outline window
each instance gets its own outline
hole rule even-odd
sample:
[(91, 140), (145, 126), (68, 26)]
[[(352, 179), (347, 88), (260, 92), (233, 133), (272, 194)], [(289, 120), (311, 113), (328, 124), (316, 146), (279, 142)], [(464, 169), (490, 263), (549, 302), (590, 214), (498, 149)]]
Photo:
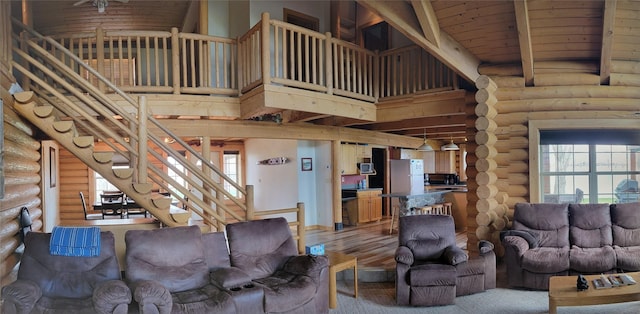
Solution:
[[(111, 184), (108, 180), (103, 177), (97, 172), (94, 171), (95, 181), (95, 196), (94, 200), (101, 200), (100, 195), (105, 193), (103, 192), (107, 191), (119, 191), (119, 188), (118, 188)], [(114, 169), (123, 168), (128, 168), (128, 166), (126, 165), (114, 165), (113, 167)]]
[[(241, 184), (240, 179), (240, 169), (241, 171), (240, 155), (238, 151), (224, 151), (223, 160), (223, 171), (225, 175), (226, 175), (236, 183)], [(240, 197), (241, 196), (238, 190), (227, 181), (225, 181), (224, 186), (225, 190), (236, 197)]]
[[(168, 163), (176, 168), (180, 173), (175, 172), (172, 168), (167, 168), (167, 175), (178, 183), (180, 186), (187, 187), (187, 184), (184, 178), (186, 173), (185, 172), (185, 167), (177, 160), (171, 156), (168, 156), (167, 159)], [(175, 187), (170, 184), (170, 189), (175, 193), (181, 197), (184, 197), (184, 194)]]
[(541, 201), (551, 203), (620, 203), (637, 202), (640, 198), (640, 192), (638, 188), (638, 181), (640, 177), (640, 131), (634, 130), (544, 130), (540, 132), (539, 164)]

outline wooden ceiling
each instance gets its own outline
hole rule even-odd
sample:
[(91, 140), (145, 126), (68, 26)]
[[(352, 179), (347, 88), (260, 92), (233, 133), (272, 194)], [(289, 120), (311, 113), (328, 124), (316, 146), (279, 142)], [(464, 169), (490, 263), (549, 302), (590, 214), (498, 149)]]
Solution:
[(109, 1), (104, 13), (99, 13), (92, 0), (75, 6), (76, 0), (51, 0), (49, 1), (32, 1), (34, 4), (32, 8), (34, 28), (45, 35), (65, 33), (75, 33), (92, 32), (100, 25), (103, 29), (118, 30), (135, 30), (168, 31), (173, 27), (183, 28), (191, 0), (165, 0), (161, 1), (133, 0), (124, 3), (114, 0)]
[[(498, 65), (518, 69), (514, 75), (521, 76), (528, 86), (536, 86), (536, 77), (547, 73), (568, 72), (596, 74), (603, 85), (608, 84), (612, 60), (640, 61), (640, 0), (590, 0), (586, 1), (530, 0), (465, 1), (449, 0), (393, 0), (389, 1), (371, 0), (357, 0), (358, 5), (380, 16), (405, 36), (431, 53), (457, 72), (466, 81), (461, 85), (472, 91), (475, 79), (481, 74), (490, 74)], [(182, 27), (188, 23), (191, 1), (161, 1), (131, 0), (125, 4), (110, 0), (105, 13), (100, 15), (90, 2), (74, 7), (74, 0), (64, 1), (34, 1), (34, 25), (38, 30), (48, 34), (63, 31), (81, 32), (99, 26), (112, 29), (131, 29), (166, 30), (173, 26)], [(460, 112), (452, 112), (451, 117), (436, 110), (438, 114), (418, 116), (408, 116), (401, 120), (363, 125), (359, 127), (421, 137), (426, 127), (437, 131), (439, 137), (453, 136), (460, 139), (464, 138), (464, 127), (460, 123)], [(316, 121), (320, 124), (340, 118), (325, 117)], [(345, 125), (355, 125), (354, 121), (341, 122)]]

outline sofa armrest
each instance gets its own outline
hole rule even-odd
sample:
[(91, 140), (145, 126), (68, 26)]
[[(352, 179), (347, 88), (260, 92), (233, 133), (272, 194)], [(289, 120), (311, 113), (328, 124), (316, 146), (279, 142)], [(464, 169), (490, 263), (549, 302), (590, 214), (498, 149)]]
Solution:
[(399, 263), (407, 265), (412, 265), (414, 262), (414, 257), (413, 253), (408, 247), (404, 246), (400, 246), (396, 249), (395, 254), (395, 259), (397, 263)]
[(517, 256), (521, 256), (525, 253), (524, 252), (530, 249), (529, 243), (523, 238), (518, 236), (505, 236), (502, 241), (502, 243), (506, 250), (507, 247), (513, 248), (517, 255)]
[(99, 313), (128, 313), (128, 306), (132, 300), (131, 290), (122, 280), (110, 280), (102, 283), (94, 289), (92, 298), (94, 305), (94, 309)]
[(139, 305), (139, 312), (144, 313), (151, 308), (151, 312), (163, 314), (171, 313), (172, 307), (173, 306), (171, 293), (166, 287), (157, 281), (149, 280), (144, 280), (135, 283), (133, 286), (133, 296), (135, 300)]
[(298, 275), (305, 275), (311, 277), (314, 281), (318, 282), (320, 281), (319, 277), (322, 270), (325, 268), (329, 267), (329, 261), (327, 256), (321, 255), (300, 255), (291, 257), (283, 266), (283, 270), (290, 273)]
[[(19, 279), (2, 288), (2, 299), (4, 300), (3, 309), (11, 309), (18, 313), (30, 313), (35, 305), (42, 295), (42, 292), (40, 288), (35, 282), (28, 280), (21, 280)], [(12, 312), (11, 310), (7, 312)]]
[(450, 246), (445, 249), (444, 253), (444, 257), (449, 264), (454, 266), (463, 262), (469, 261), (468, 260), (468, 255), (460, 248), (456, 246)]
[(236, 267), (225, 267), (214, 270), (210, 274), (210, 282), (220, 288), (229, 289), (242, 286), (251, 282), (251, 277), (246, 273), (240, 269)]
[(480, 240), (478, 244), (479, 251), (481, 255), (487, 254), (494, 251), (495, 246), (494, 245), (492, 242), (485, 240)]

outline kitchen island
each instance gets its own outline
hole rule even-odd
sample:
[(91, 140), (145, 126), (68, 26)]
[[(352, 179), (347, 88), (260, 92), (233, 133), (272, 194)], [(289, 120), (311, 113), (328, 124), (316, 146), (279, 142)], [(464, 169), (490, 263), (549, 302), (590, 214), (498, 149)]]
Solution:
[(440, 204), (446, 202), (450, 202), (455, 206), (452, 206), (452, 215), (456, 224), (456, 229), (464, 229), (466, 226), (465, 222), (466, 216), (466, 202), (462, 203), (461, 199), (466, 200), (466, 195), (467, 189), (466, 185), (427, 185), (423, 194), (416, 194), (396, 193), (382, 194), (379, 196), (391, 198), (391, 202), (392, 206), (398, 206), (399, 210), (399, 216), (412, 215), (411, 208), (419, 208), (436, 204)]

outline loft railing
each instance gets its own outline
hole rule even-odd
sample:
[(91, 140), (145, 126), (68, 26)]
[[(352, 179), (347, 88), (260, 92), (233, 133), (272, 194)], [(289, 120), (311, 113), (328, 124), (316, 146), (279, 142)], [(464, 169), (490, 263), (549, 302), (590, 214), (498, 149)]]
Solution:
[[(58, 35), (54, 38), (58, 43), (125, 92), (187, 94), (235, 96), (245, 93), (262, 84), (274, 84), (310, 90), (317, 92), (348, 97), (375, 103), (381, 98), (404, 96), (416, 93), (457, 88), (456, 73), (417, 45), (380, 52), (370, 51), (351, 43), (334, 38), (330, 33), (321, 33), (280, 21), (270, 19), (268, 13), (263, 13), (262, 20), (237, 40), (207, 35), (181, 33), (174, 27), (171, 32), (151, 31), (110, 31), (99, 28), (93, 33)], [(68, 55), (59, 52), (51, 44), (44, 44), (59, 59), (104, 92), (113, 92), (87, 72), (86, 68), (74, 64)]]

